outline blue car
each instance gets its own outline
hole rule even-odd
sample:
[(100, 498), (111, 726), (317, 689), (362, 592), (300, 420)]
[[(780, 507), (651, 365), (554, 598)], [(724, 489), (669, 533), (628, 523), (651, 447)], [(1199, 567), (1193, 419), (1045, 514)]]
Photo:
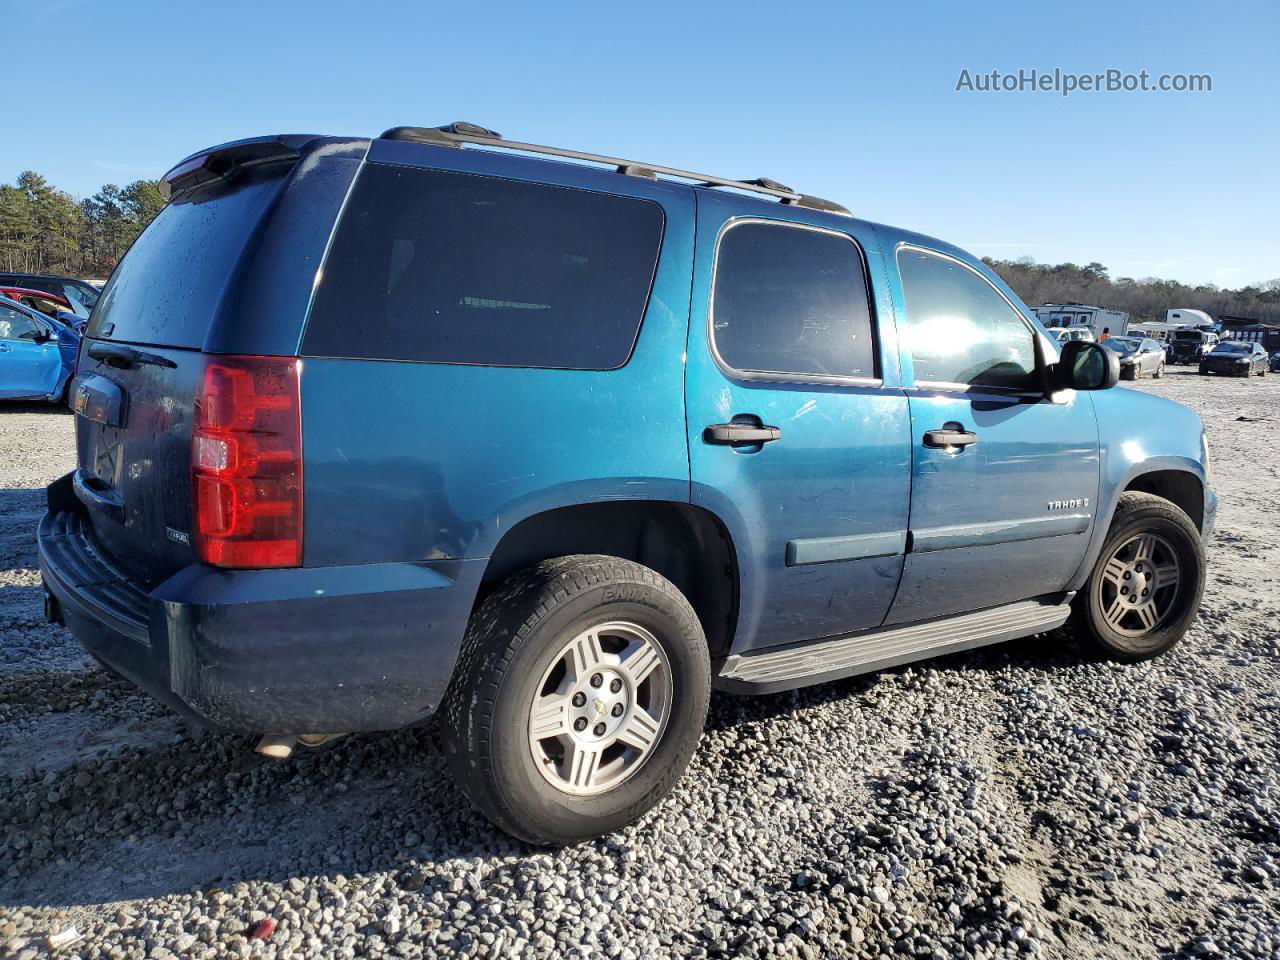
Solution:
[(81, 335), (69, 318), (52, 318), (7, 298), (0, 297), (0, 399), (33, 399), (59, 403), (65, 399), (67, 387), (73, 373)]
[(257, 737), (259, 752), (276, 757), (341, 732), (391, 730), (438, 717), (442, 743), (461, 788), (497, 826), (536, 844), (564, 844), (610, 832), (641, 815), (668, 792), (697, 748), (712, 688), (747, 694), (780, 691), (1063, 627), (1108, 657), (1135, 662), (1170, 649), (1197, 614), (1216, 505), (1202, 423), (1192, 410), (1159, 397), (1119, 388), (1117, 354), (1087, 340), (1059, 345), (983, 262), (942, 240), (859, 219), (841, 206), (768, 180), (736, 180), (505, 139), (482, 127), (395, 128), (374, 139), (290, 135), (238, 141), (194, 154), (165, 176), (172, 198), (116, 269), (92, 315), (72, 390), (80, 466), (51, 485), (38, 539), (48, 618), (66, 624), (94, 656), (190, 718)]

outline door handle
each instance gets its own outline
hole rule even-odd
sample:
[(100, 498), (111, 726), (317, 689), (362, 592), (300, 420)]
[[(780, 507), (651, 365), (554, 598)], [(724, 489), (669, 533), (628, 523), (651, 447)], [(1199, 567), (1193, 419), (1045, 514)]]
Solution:
[(724, 423), (707, 426), (704, 431), (704, 441), (710, 444), (757, 444), (771, 442), (779, 439), (781, 435), (780, 429), (772, 426), (762, 426), (745, 423)]
[(12, 352), (12, 348), (6, 344), (0, 343), (0, 352)]
[(978, 436), (974, 433), (962, 430), (949, 428), (942, 428), (924, 432), (923, 439), (924, 446), (932, 448), (964, 448), (978, 442)]

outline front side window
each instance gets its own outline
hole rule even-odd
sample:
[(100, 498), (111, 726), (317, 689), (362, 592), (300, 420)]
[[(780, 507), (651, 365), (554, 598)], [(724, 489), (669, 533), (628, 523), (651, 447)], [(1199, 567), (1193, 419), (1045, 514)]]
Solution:
[(624, 365), (636, 341), (656, 268), (664, 222), (661, 206), (649, 200), (493, 177), (369, 163), (354, 186), (328, 256), (303, 343), (305, 355), (561, 369), (608, 370)]
[(0, 306), (0, 339), (13, 340), (36, 340), (41, 331), (39, 325), (32, 319), (24, 314), (9, 307)]
[(923, 381), (1018, 389), (1031, 387), (1035, 368), (1034, 334), (1016, 311), (979, 273), (951, 258), (906, 246), (899, 251), (898, 260), (906, 304), (908, 341), (917, 382)]
[(713, 341), (721, 360), (735, 371), (800, 377), (872, 378), (876, 377), (871, 317), (862, 256), (853, 241), (845, 235), (783, 224), (748, 221), (730, 226), (720, 238), (716, 267), (712, 311)]

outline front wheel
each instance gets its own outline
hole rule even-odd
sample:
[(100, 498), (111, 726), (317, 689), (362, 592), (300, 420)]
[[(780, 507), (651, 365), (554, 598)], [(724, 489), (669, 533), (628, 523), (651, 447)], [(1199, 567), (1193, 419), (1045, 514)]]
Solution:
[(698, 619), (683, 594), (657, 572), (633, 562), (607, 556), (573, 556), (544, 561), (509, 579), (474, 612), (443, 708), (443, 744), (457, 783), (482, 813), (504, 831), (537, 845), (562, 845), (589, 839), (617, 830), (646, 812), (669, 792), (689, 762), (700, 738), (709, 701), (710, 671), (706, 642)]
[(1110, 529), (1091, 576), (1073, 602), (1072, 627), (1113, 659), (1131, 662), (1153, 658), (1174, 646), (1187, 630), (1198, 609), (1205, 581), (1205, 558), (1199, 534), (1189, 517), (1173, 503), (1150, 494), (1133, 492), (1121, 495)]

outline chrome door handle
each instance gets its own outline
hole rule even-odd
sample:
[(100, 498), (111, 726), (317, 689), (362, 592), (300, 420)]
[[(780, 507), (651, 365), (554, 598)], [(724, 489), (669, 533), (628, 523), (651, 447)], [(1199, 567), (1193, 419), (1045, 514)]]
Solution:
[(924, 446), (932, 448), (963, 448), (977, 443), (979, 438), (976, 434), (968, 431), (946, 428), (927, 431), (923, 436)]

